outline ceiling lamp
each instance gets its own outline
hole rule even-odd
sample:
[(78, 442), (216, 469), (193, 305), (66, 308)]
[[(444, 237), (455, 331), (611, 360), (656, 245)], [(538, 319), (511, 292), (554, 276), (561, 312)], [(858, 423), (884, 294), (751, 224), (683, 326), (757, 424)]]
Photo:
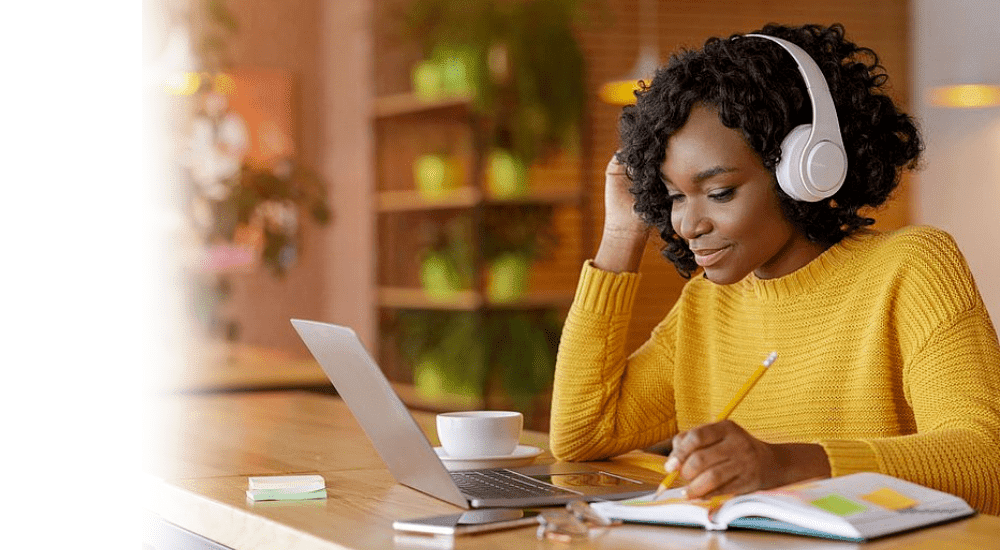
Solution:
[(959, 108), (980, 108), (1000, 106), (1000, 85), (980, 83), (973, 84), (957, 84), (932, 88), (930, 92), (930, 100), (933, 105), (944, 107)]
[(635, 103), (635, 91), (640, 89), (639, 80), (649, 82), (660, 64), (659, 51), (657, 40), (657, 17), (656, 0), (640, 0), (639, 20), (640, 24), (640, 36), (642, 43), (637, 60), (631, 71), (620, 79), (609, 81), (602, 85), (598, 93), (600, 99), (606, 103), (614, 105), (626, 105)]

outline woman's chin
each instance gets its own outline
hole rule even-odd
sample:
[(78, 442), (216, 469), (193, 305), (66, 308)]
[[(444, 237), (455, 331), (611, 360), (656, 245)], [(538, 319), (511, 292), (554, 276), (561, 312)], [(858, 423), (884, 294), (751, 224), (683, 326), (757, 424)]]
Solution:
[(706, 267), (704, 270), (704, 277), (715, 284), (724, 285), (732, 284), (741, 281), (747, 274), (736, 274), (729, 270), (722, 269), (715, 267)]

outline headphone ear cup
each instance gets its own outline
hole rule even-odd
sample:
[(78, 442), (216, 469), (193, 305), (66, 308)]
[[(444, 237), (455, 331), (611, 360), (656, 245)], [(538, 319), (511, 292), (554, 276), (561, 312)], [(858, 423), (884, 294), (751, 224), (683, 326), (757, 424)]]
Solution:
[(776, 178), (782, 190), (793, 199), (800, 201), (813, 202), (821, 199), (813, 197), (802, 180), (801, 169), (803, 158), (804, 150), (809, 138), (811, 130), (811, 124), (803, 124), (794, 128), (783, 140), (781, 147), (781, 157), (776, 168)]

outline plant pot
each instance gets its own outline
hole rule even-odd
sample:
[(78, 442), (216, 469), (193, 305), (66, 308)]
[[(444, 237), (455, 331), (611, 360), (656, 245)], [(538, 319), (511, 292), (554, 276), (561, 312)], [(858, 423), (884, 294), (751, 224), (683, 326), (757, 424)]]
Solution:
[(523, 298), (527, 291), (531, 260), (523, 254), (513, 253), (507, 253), (496, 258), (489, 266), (487, 291), (490, 300), (495, 303), (509, 303)]
[(413, 382), (416, 393), (422, 398), (435, 401), (447, 400), (456, 403), (463, 402), (470, 405), (482, 396), (482, 385), (477, 385), (474, 379), (465, 379), (456, 372), (454, 365), (448, 365), (438, 354), (430, 353), (420, 358), (413, 367)]
[(438, 399), (447, 394), (447, 379), (440, 361), (436, 356), (428, 355), (420, 359), (413, 367), (413, 372), (414, 388), (420, 396), (430, 399)]
[(421, 261), (419, 276), (422, 287), (427, 295), (433, 299), (447, 300), (455, 296), (457, 292), (463, 288), (462, 278), (457, 269), (447, 256), (439, 253), (430, 253)]
[(528, 170), (524, 162), (507, 150), (501, 149), (494, 149), (489, 155), (487, 161), (486, 175), (487, 189), (490, 196), (496, 198), (508, 198), (519, 197), (527, 195), (530, 189), (529, 183)]
[(438, 65), (444, 96), (449, 97), (464, 97), (471, 98), (475, 96), (475, 72), (477, 68), (475, 51), (470, 48), (461, 46), (455, 47), (442, 46), (435, 49), (431, 57)]
[(420, 195), (429, 200), (439, 199), (461, 185), (461, 164), (456, 157), (437, 154), (419, 155), (413, 162), (413, 175), (415, 185)]
[(441, 99), (445, 94), (443, 79), (442, 68), (438, 62), (429, 60), (424, 60), (415, 64), (411, 72), (411, 81), (414, 94), (420, 99), (424, 101), (433, 101)]

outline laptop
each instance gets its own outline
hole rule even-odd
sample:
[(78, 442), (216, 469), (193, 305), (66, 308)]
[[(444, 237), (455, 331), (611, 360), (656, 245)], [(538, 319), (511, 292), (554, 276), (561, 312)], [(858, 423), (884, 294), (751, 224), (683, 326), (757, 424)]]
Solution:
[(353, 330), (347, 327), (307, 320), (291, 319), (292, 324), (368, 437), (393, 476), (401, 484), (466, 509), (507, 507), (519, 508), (562, 504), (574, 500), (590, 501), (632, 498), (655, 491), (657, 484), (601, 470), (597, 465), (558, 462), (553, 464), (449, 472), (408, 410)]

